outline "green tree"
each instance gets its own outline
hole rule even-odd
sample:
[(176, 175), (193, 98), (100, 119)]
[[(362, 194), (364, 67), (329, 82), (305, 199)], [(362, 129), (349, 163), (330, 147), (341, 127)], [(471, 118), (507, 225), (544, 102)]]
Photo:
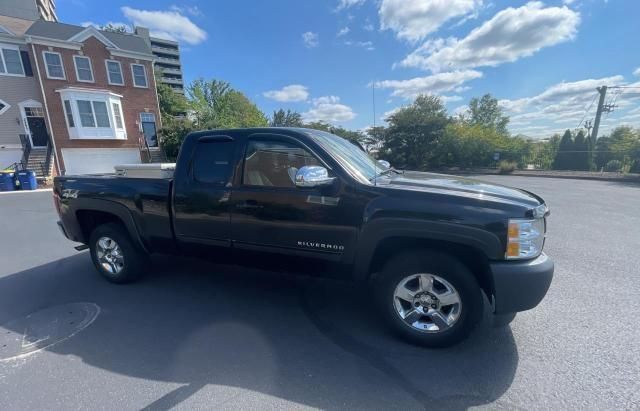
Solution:
[(98, 26), (99, 30), (117, 33), (126, 34), (130, 32), (131, 31), (129, 27), (127, 25), (123, 24), (119, 24), (115, 25), (111, 23), (107, 23), (109, 24)]
[(156, 84), (158, 99), (158, 101), (163, 123), (170, 121), (172, 117), (180, 116), (184, 116), (188, 110), (188, 103), (184, 95), (176, 92), (169, 86), (159, 81), (159, 73), (156, 73)]
[(589, 171), (590, 167), (590, 162), (591, 152), (589, 148), (589, 144), (582, 130), (580, 130), (576, 136), (574, 140), (572, 158), (572, 165), (575, 170)]
[(419, 170), (424, 170), (435, 165), (433, 153), (439, 142), (443, 138), (446, 126), (451, 122), (444, 105), (439, 97), (430, 95), (420, 95), (411, 105), (403, 107), (388, 118), (389, 126), (385, 135), (380, 157), (390, 161), (395, 167)]
[(303, 122), (301, 114), (295, 111), (289, 110), (285, 111), (282, 109), (273, 112), (273, 116), (270, 120), (270, 127), (303, 127)]
[(508, 116), (505, 116), (503, 111), (499, 104), (497, 99), (490, 94), (486, 94), (479, 99), (475, 97), (471, 99), (469, 104), (468, 115), (462, 117), (465, 119), (472, 125), (477, 125), (493, 129), (503, 135), (508, 135), (507, 126), (510, 120)]
[(193, 112), (195, 127), (204, 129), (247, 127), (265, 127), (269, 124), (266, 116), (242, 93), (233, 89), (230, 84), (225, 81), (197, 79), (186, 88), (190, 107)]
[(192, 122), (186, 119), (172, 119), (163, 124), (163, 128), (159, 132), (159, 137), (161, 146), (164, 151), (168, 161), (175, 161), (177, 157), (184, 138), (193, 130), (193, 126)]
[(553, 168), (557, 170), (569, 170), (573, 167), (572, 157), (572, 153), (574, 150), (574, 144), (571, 131), (567, 129), (563, 135), (560, 141), (557, 153), (554, 161)]
[(365, 137), (364, 133), (357, 131), (353, 131), (345, 128), (341, 126), (337, 126), (321, 121), (314, 122), (306, 123), (305, 122), (304, 127), (307, 128), (314, 129), (331, 133), (337, 135), (355, 143), (360, 147), (363, 148), (362, 143)]

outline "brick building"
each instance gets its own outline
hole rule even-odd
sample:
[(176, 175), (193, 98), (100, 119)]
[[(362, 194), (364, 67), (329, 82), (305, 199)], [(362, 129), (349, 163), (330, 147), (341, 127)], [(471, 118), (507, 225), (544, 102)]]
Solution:
[(140, 36), (100, 31), (93, 27), (82, 27), (40, 20), (35, 22), (25, 33), (26, 41), (30, 46), (35, 75), (40, 85), (47, 119), (49, 133), (56, 156), (56, 167), (61, 174), (77, 174), (113, 171), (113, 166), (120, 163), (135, 163), (159, 157), (159, 150), (156, 132), (159, 127), (160, 118), (153, 69), (153, 56), (148, 45)]

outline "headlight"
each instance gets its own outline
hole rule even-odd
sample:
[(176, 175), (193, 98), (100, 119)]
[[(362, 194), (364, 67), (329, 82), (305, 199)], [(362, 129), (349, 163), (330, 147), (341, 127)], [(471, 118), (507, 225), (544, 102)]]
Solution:
[(521, 259), (534, 258), (540, 255), (544, 244), (545, 232), (545, 222), (544, 218), (538, 218), (534, 219), (510, 219), (508, 222), (508, 237), (506, 254), (505, 255), (507, 259)]

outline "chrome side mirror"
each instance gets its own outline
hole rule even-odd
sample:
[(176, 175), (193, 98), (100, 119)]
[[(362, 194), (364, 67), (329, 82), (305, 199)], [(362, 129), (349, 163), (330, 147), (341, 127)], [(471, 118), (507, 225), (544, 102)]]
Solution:
[(384, 160), (378, 160), (378, 163), (382, 166), (388, 169), (391, 168), (391, 165), (388, 161)]
[(303, 166), (296, 172), (295, 179), (295, 183), (296, 187), (309, 188), (329, 185), (333, 183), (334, 178), (328, 176), (328, 171), (326, 168), (319, 166)]

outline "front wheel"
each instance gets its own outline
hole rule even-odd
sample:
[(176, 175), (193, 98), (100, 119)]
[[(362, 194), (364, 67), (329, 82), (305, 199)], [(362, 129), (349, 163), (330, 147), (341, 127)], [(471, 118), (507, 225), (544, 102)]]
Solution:
[(119, 224), (109, 223), (98, 227), (91, 233), (89, 246), (93, 263), (96, 268), (105, 278), (111, 282), (120, 284), (133, 282), (140, 278), (142, 271), (144, 255), (135, 248), (126, 231)]
[(428, 251), (403, 253), (392, 258), (386, 263), (377, 286), (377, 296), (383, 315), (393, 330), (402, 337), (414, 343), (429, 347), (444, 347), (454, 345), (467, 337), (481, 318), (483, 306), (480, 288), (474, 276), (461, 262), (446, 254)]

